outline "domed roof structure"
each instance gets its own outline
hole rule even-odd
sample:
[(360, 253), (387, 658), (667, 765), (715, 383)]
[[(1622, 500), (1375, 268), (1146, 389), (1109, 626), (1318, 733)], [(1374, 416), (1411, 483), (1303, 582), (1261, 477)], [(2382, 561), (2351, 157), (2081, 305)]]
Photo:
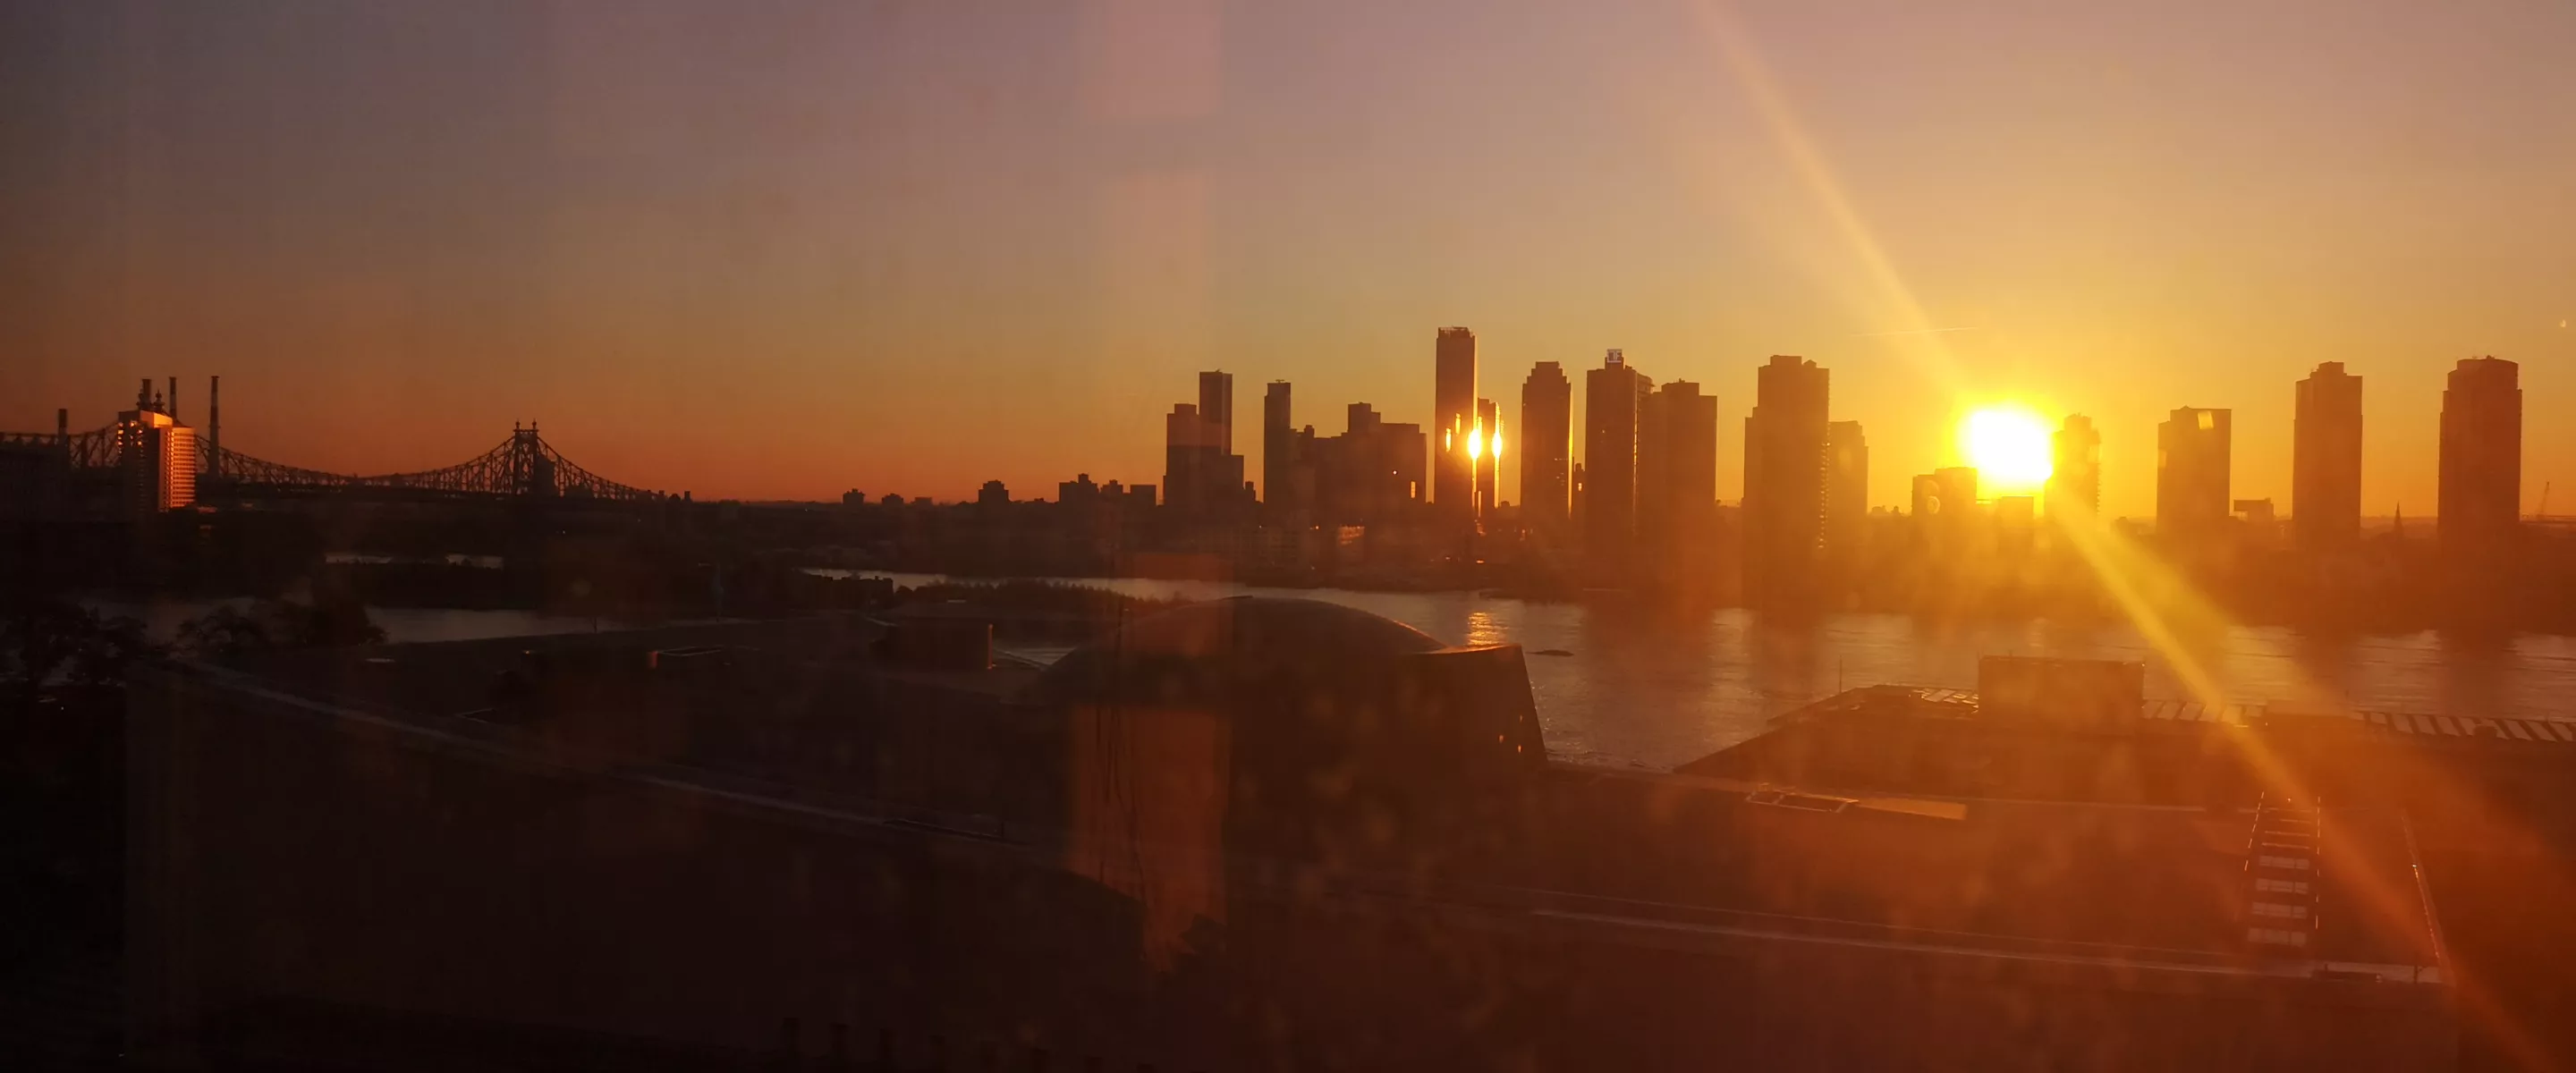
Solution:
[(1041, 676), (1035, 692), (1050, 699), (1094, 697), (1183, 666), (1233, 670), (1260, 668), (1328, 676), (1357, 662), (1380, 662), (1406, 655), (1437, 651), (1447, 646), (1429, 635), (1399, 622), (1342, 605), (1307, 599), (1243, 596), (1186, 605), (1140, 617), (1062, 657)]

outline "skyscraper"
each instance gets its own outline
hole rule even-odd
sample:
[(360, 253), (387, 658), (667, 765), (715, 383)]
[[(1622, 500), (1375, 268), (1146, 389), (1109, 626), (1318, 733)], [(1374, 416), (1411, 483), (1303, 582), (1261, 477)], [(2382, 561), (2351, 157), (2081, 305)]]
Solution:
[(1404, 505), (1419, 498), (1427, 443), (1419, 424), (1385, 424), (1373, 407), (1363, 402), (1348, 405), (1346, 431), (1338, 436), (1310, 440), (1304, 465), (1313, 475), (1314, 490), (1312, 507), (1318, 520), (1337, 525), (1369, 525), (1394, 518)]
[(1264, 458), (1262, 493), (1263, 502), (1278, 510), (1287, 510), (1305, 506), (1295, 494), (1293, 475), (1297, 466), (1297, 436), (1292, 422), (1291, 385), (1286, 381), (1271, 381), (1264, 395), (1263, 432)]
[(1166, 418), (1166, 460), (1163, 480), (1165, 501), (1175, 508), (1193, 510), (1205, 507), (1204, 490), (1208, 484), (1206, 454), (1207, 438), (1206, 427), (1196, 403), (1176, 403)]
[(1475, 513), (1480, 518), (1486, 516), (1498, 506), (1498, 474), (1500, 462), (1500, 421), (1498, 408), (1491, 399), (1478, 399), (1476, 405), (1476, 419), (1469, 448), (1470, 460), (1474, 467)]
[(1586, 490), (1587, 478), (1585, 466), (1579, 461), (1570, 466), (1569, 485), (1569, 519), (1579, 531), (1588, 533), (1590, 524)]
[(1244, 457), (1231, 451), (1232, 376), (1220, 371), (1199, 373), (1199, 403), (1177, 403), (1166, 419), (1166, 459), (1164, 499), (1170, 506), (1186, 511), (1201, 512), (1244, 502)]
[(2462, 359), (2449, 374), (2440, 419), (2438, 537), (2445, 558), (2462, 566), (2511, 549), (2518, 531), (2521, 464), (2522, 399), (2516, 362), (2490, 357)]
[(1635, 535), (1636, 471), (1641, 404), (1652, 383), (1625, 363), (1623, 351), (1613, 348), (1606, 353), (1602, 367), (1587, 371), (1586, 452), (1584, 487), (1584, 529), (1586, 550), (1596, 563), (1614, 567), (1624, 565)]
[(2159, 456), (2157, 486), (2157, 533), (2176, 544), (2198, 544), (2215, 538), (2231, 519), (2230, 479), (2232, 419), (2231, 410), (2184, 407), (2172, 411), (2168, 420), (2159, 425)]
[(1522, 517), (1530, 528), (1543, 531), (1560, 530), (1570, 516), (1571, 384), (1558, 362), (1538, 362), (1524, 381), (1521, 417), (1516, 433), (1520, 464)]
[(1912, 489), (1912, 514), (1919, 523), (1947, 515), (1954, 518), (1972, 515), (1978, 502), (1979, 473), (1975, 468), (1963, 467), (1944, 467), (1914, 478)]
[(1432, 432), (1434, 452), (1432, 500), (1436, 508), (1458, 520), (1473, 516), (1474, 466), (1468, 451), (1468, 440), (1476, 420), (1477, 382), (1476, 339), (1465, 326), (1439, 329), (1435, 343), (1435, 400)]
[(1829, 370), (1795, 356), (1775, 355), (1757, 372), (1757, 401), (1746, 421), (1745, 499), (1743, 504), (1745, 593), (1757, 604), (1779, 604), (1803, 600), (1812, 594), (1823, 540), (1826, 494)]
[(1644, 559), (1652, 562), (1660, 559), (1666, 534), (1668, 496), (1664, 493), (1669, 480), (1666, 470), (1670, 458), (1663, 446), (1666, 413), (1663, 396), (1648, 390), (1638, 400), (1635, 463), (1632, 485), (1635, 491), (1634, 532)]
[(166, 397), (154, 400), (149, 379), (143, 377), (135, 409), (119, 413), (115, 433), (119, 471), (119, 497), (129, 518), (140, 518), (191, 505), (195, 501), (197, 470), (200, 454), (194, 429), (176, 422)]
[(1864, 540), (1868, 510), (1868, 448), (1862, 425), (1857, 421), (1836, 421), (1828, 423), (1827, 440), (1828, 461), (1825, 536), (1825, 548), (1831, 557), (1846, 565), (1855, 562)]
[(1679, 560), (1705, 551), (1715, 505), (1716, 433), (1716, 397), (1701, 394), (1699, 384), (1676, 380), (1642, 398), (1636, 474), (1637, 532), (1662, 566), (1679, 566)]
[(1977, 544), (1979, 472), (1971, 467), (1946, 467), (1914, 478), (1912, 486), (1911, 524), (1923, 548), (1943, 569), (1957, 565), (1957, 558), (1970, 553)]
[(1233, 408), (1233, 379), (1231, 374), (1221, 371), (1203, 371), (1198, 374), (1199, 414), (1207, 426), (1208, 443), (1223, 454), (1233, 454), (1232, 420)]
[(2297, 547), (2312, 552), (2348, 546), (2358, 539), (2361, 507), (2362, 378), (2346, 374), (2341, 362), (2324, 362), (2296, 385), (2292, 503), (2292, 526)]
[(2065, 418), (2059, 431), (2053, 434), (2053, 466), (2046, 488), (2047, 513), (2053, 518), (2065, 520), (2093, 518), (2099, 514), (2100, 439), (2089, 418), (2079, 413)]

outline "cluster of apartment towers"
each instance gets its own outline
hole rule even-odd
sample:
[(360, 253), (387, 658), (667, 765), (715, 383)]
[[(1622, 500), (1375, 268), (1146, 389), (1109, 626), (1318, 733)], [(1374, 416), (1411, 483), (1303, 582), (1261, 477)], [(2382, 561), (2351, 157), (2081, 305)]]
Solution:
[[(1523, 381), (1520, 414), (1509, 446), (1520, 468), (1519, 527), (1533, 537), (1574, 536), (1588, 560), (1614, 566), (1703, 527), (1716, 510), (1717, 400), (1692, 381), (1654, 382), (1614, 348), (1586, 375), (1582, 461), (1574, 461), (1572, 383), (1558, 361), (1537, 362)], [(1272, 512), (1318, 524), (1372, 524), (1426, 500), (1431, 517), (1470, 532), (1498, 518), (1497, 477), (1507, 443), (1496, 402), (1479, 396), (1476, 338), (1468, 328), (1450, 326), (1436, 333), (1432, 425), (1387, 422), (1367, 403), (1350, 403), (1345, 433), (1327, 438), (1291, 424), (1291, 384), (1271, 381), (1264, 398), (1264, 464), (1257, 502)], [(1757, 371), (1757, 399), (1746, 421), (1741, 545), (1749, 586), (1795, 586), (1839, 540), (1856, 538), (1867, 512), (1868, 451), (1860, 422), (1828, 419), (1829, 370), (1796, 356), (1774, 355)], [(2451, 370), (2441, 410), (2438, 526), (2444, 550), (2474, 556), (2507, 545), (2519, 526), (2521, 395), (2515, 362), (2477, 356)], [(2299, 547), (2326, 551), (2358, 540), (2361, 520), (2362, 379), (2327, 361), (2296, 385), (2291, 531)], [(2156, 529), (2160, 538), (2180, 543), (2214, 538), (2241, 515), (2269, 515), (2269, 503), (2230, 499), (2232, 410), (2184, 407), (2159, 424)], [(1198, 403), (1179, 403), (1167, 417), (1165, 501), (1178, 511), (1217, 513), (1257, 501), (1232, 439), (1232, 374), (1201, 372)], [(2100, 438), (2089, 417), (2072, 414), (2054, 435), (2054, 471), (2045, 493), (2049, 513), (2094, 515), (2099, 507)], [(1976, 470), (1955, 466), (1914, 479), (1916, 514), (1954, 513), (1977, 503)], [(2028, 497), (2005, 497), (1996, 512), (2034, 511)]]

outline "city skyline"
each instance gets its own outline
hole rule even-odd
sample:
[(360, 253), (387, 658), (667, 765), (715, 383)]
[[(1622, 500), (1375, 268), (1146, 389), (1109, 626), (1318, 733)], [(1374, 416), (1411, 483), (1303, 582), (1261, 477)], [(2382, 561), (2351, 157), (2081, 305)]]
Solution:
[[(2361, 513), (2434, 513), (2439, 423), (2430, 406), (2455, 359), (2483, 353), (2518, 362), (2533, 413), (2576, 405), (2564, 241), (2576, 216), (2554, 182), (2570, 154), (2554, 53), (2575, 15), (2562, 10), (2431, 12), (2387, 4), (2371, 19), (2267, 20), (2217, 45), (2139, 13), (2116, 45), (2051, 12), (1957, 20), (1891, 9), (1891, 38), (1957, 46), (1882, 56), (1798, 10), (1748, 10), (1721, 32), (1690, 11), (1647, 6), (1520, 27), (1470, 11), (1323, 14), (1214, 8), (1178, 33), (1143, 33), (1106, 7), (1010, 27), (943, 10), (888, 28), (853, 10), (767, 27), (674, 5), (546, 14), (540, 48), (494, 53), (468, 13), (246, 8), (221, 14), (102, 4), (12, 10), (0, 60), (28, 122), (7, 127), (14, 185), (0, 257), (19, 286), (0, 296), (0, 428), (106, 425), (136, 374), (224, 375), (235, 382), (234, 445), (347, 473), (404, 471), (473, 452), (500, 422), (541, 417), (605, 468), (719, 498), (827, 500), (851, 485), (964, 500), (986, 479), (1042, 489), (1078, 470), (1143, 478), (1159, 471), (1160, 431), (1133, 416), (1166, 406), (1174, 376), (1219, 365), (1431, 427), (1415, 357), (1425, 324), (1476, 325), (1491, 399), (1537, 360), (1580, 367), (1614, 344), (1663, 377), (1703, 383), (1730, 429), (1748, 412), (1762, 354), (1799, 352), (1841, 373), (1835, 414), (1872, 430), (1871, 504), (1905, 504), (1907, 477), (1955, 461), (1948, 433), (1963, 412), (1999, 401), (2092, 416), (2102, 433), (2105, 513), (2152, 516), (2155, 422), (2184, 402), (2234, 410), (2233, 487), (2291, 504), (2293, 381), (2328, 359), (2369, 378)], [(2530, 422), (2519, 502), (2576, 469), (2576, 427)], [(671, 97), (659, 77), (712, 55), (749, 63), (760, 75)], [(2000, 108), (2027, 115), (2030, 84), (2051, 85), (2050, 106), (2019, 134), (1962, 122)], [(1740, 443), (1721, 438), (1718, 496), (1740, 500)], [(2099, 78), (2056, 80), (2052, 63), (2100, 53)], [(2394, 54), (2422, 78), (2370, 78)], [(1520, 501), (1518, 467), (1503, 467), (1499, 498)]]
[[(1444, 459), (1417, 423), (1385, 423), (1372, 402), (1347, 402), (1346, 436), (1318, 437), (1314, 423), (1296, 424), (1291, 380), (1270, 380), (1264, 390), (1259, 466), (1233, 447), (1233, 373), (1201, 370), (1194, 401), (1174, 403), (1165, 415), (1161, 483), (1125, 482), (1193, 512), (1229, 505), (1242, 517), (1251, 507), (1313, 507), (1322, 485), (1396, 479), (1397, 489), (1367, 492), (1370, 506), (1355, 513), (1373, 517), (1405, 498), (1437, 511), (1434, 480)], [(2282, 512), (2280, 497), (2233, 495), (2233, 416), (2230, 408), (2178, 407), (2157, 425), (2156, 509), (2142, 517), (2107, 515), (2147, 523), (2159, 533), (2196, 540), (2251, 508), (2261, 511), (2261, 523), (2292, 522), (2288, 539), (2305, 550), (2329, 551), (2350, 543), (2366, 515), (2357, 510), (2358, 454), (2369, 438), (2358, 419), (2362, 378), (2326, 361), (2293, 386), (2298, 400), (2290, 511)], [(2458, 360), (2441, 399), (2443, 500), (2467, 506), (2480, 543), (2527, 518), (2563, 519), (2569, 515), (2522, 511), (2508, 500), (2525, 467), (2520, 364), (2488, 355)], [(1558, 473), (1568, 492), (1579, 492), (1590, 440), (1617, 432), (1629, 443), (1624, 525), (1615, 558), (1639, 547), (1646, 532), (1661, 526), (1646, 490), (1669, 482), (1648, 468), (1678, 457), (1684, 466), (1712, 470), (1727, 441), (1713, 427), (1718, 400), (1687, 380), (1658, 386), (1613, 348), (1586, 378), (1627, 377), (1637, 393), (1632, 403), (1605, 418), (1613, 425), (1568, 432)], [(1910, 512), (1925, 502), (1924, 476), (1907, 477), (1908, 500), (1895, 504), (1867, 503), (1868, 452), (1860, 421), (1834, 419), (1822, 385), (1832, 370), (1795, 356), (1773, 355), (1765, 370), (1815, 382), (1796, 389), (1801, 409), (1821, 411), (1824, 422), (1815, 433), (1816, 469), (1791, 481), (1818, 500), (1815, 533), (1797, 539), (1829, 557), (1833, 527), (1879, 511)], [(2101, 481), (2100, 432), (2086, 414), (2068, 414), (2042, 444), (2023, 444), (2034, 457), (2009, 463), (2021, 467), (2043, 455), (2053, 471), (2032, 488), (1988, 488), (1977, 503), (2027, 500), (2034, 515), (2066, 504), (2095, 515)], [(1552, 468), (1543, 445), (1515, 439), (1512, 463), (1473, 449), (1502, 442), (1505, 409), (1491, 398), (1477, 398), (1469, 412), (1472, 444), (1454, 460), (1466, 469), (1472, 508), (1463, 520), (1479, 527), (1499, 506), (1516, 509), (1516, 524), (1544, 532), (1550, 519), (1496, 493), (1506, 469), (1520, 478)], [(210, 441), (219, 425), (177, 420), (181, 377), (171, 376), (161, 391), (146, 376), (136, 405), (120, 411), (105, 432), (126, 436), (140, 416)], [(1558, 419), (1572, 426), (1572, 385), (1558, 362), (1538, 362), (1522, 383), (1521, 418), (1530, 421), (1535, 400), (1539, 432)], [(1707, 431), (1690, 433), (1687, 441), (1710, 449), (1649, 459), (1666, 435), (1656, 405), (1679, 389)], [(1961, 461), (1936, 467), (1935, 473), (1978, 473), (1973, 420), (1957, 427), (1949, 455)], [(886, 497), (926, 503), (993, 502), (1008, 482), (991, 477), (961, 498), (886, 492)], [(1422, 440), (1429, 456), (1418, 461), (1396, 441), (1362, 447), (1347, 434), (1371, 435), (1382, 426)], [(1441, 328), (1434, 368), (1454, 367), (1453, 339), (1474, 339), (1465, 327)], [(1552, 524), (1590, 529), (1606, 522), (1584, 522), (1579, 493), (1566, 516)], [(1971, 417), (2037, 418), (2018, 405), (1981, 410)], [(1759, 405), (1743, 424), (1739, 453), (1758, 435)], [(1087, 487), (1088, 469), (1078, 479), (1020, 485), (1064, 489)], [(2324, 514), (2298, 515), (2295, 504), (2302, 498), (2326, 502)], [(1545, 374), (1555, 376), (1552, 394), (1541, 400), (1530, 393)], [(68, 407), (57, 411), (57, 426), (67, 432), (95, 432), (71, 425)], [(804, 502), (851, 501), (854, 490)], [(1597, 546), (1606, 534), (1584, 532), (1578, 543)], [(210, 388), (207, 418), (220, 411)], [(21, 437), (46, 435), (29, 429), (8, 430)], [(1337, 455), (1346, 442), (1357, 455)], [(2440, 510), (2415, 515), (2437, 520)]]
[(0, 1029), (31, 1068), (265, 1068), (993, 1071), (1955, 1069), (2576, 1073), (2576, 496), (2576, 282), (2576, 0), (2165, 0), (2150, 4), (1879, 0), (791, 0), (0, 0), (0, 790), (14, 806), (0, 868), (28, 933), (0, 985)]

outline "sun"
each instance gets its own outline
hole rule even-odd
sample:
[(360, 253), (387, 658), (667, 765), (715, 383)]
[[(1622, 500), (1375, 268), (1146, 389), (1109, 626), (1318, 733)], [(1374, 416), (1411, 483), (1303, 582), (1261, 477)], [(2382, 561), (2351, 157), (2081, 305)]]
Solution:
[(1959, 428), (1960, 444), (1969, 464), (1978, 469), (1980, 489), (1996, 495), (2037, 494), (2053, 471), (2053, 452), (2050, 431), (2045, 420), (2026, 408), (2007, 406), (1981, 408), (1970, 413)]

